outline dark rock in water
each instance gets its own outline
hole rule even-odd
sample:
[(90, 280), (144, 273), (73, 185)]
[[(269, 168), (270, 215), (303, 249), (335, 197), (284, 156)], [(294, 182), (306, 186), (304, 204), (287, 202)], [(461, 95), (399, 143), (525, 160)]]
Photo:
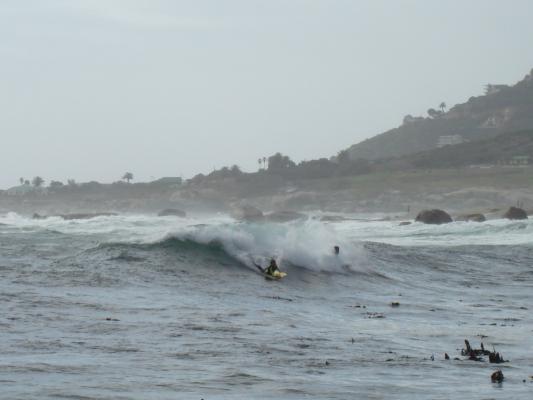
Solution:
[(426, 224), (440, 224), (449, 223), (453, 221), (449, 214), (442, 210), (438, 209), (433, 209), (431, 210), (424, 210), (420, 212), (417, 216), (415, 220), (419, 222), (422, 222)]
[(404, 226), (412, 224), (412, 222), (408, 221), (403, 221), (399, 223), (399, 226)]
[(468, 340), (465, 339), (464, 342), (465, 342), (465, 346), (466, 348), (461, 350), (461, 354), (464, 356), (468, 356), (472, 359), (476, 358), (477, 356), (484, 355), (489, 355), (490, 351), (484, 349), (484, 346), (482, 342), (481, 344), (481, 348), (479, 349), (473, 349), (470, 344)]
[(499, 352), (494, 351), (490, 353), (489, 354), (489, 362), (492, 363), (502, 363), (506, 362), (500, 354)]
[(167, 216), (174, 216), (184, 218), (186, 217), (186, 212), (183, 211), (178, 209), (164, 209), (158, 213), (158, 216), (162, 217)]
[(491, 374), (491, 381), (496, 383), (500, 383), (504, 380), (504, 376), (502, 371), (500, 370), (498, 370)]
[(32, 219), (45, 219), (48, 217), (44, 216), (43, 216), (37, 213), (34, 213), (32, 217)]
[(300, 213), (291, 211), (277, 211), (268, 214), (264, 216), (267, 221), (274, 222), (287, 222), (300, 219), (304, 219), (308, 217), (304, 214)]
[(485, 349), (482, 342), (479, 349), (473, 349), (470, 344), (468, 340), (465, 340), (465, 344), (466, 348), (461, 350), (461, 354), (464, 356), (468, 356), (469, 360), (480, 361), (484, 361), (481, 356), (489, 356), (489, 363), (503, 363), (509, 361), (504, 360), (500, 353), (496, 352), (495, 350), (491, 351)]
[(392, 302), (391, 305), (391, 307), (399, 307), (400, 305), (400, 303), (398, 302)]
[(366, 314), (367, 318), (372, 319), (381, 319), (385, 318), (385, 315), (381, 313), (375, 312), (367, 312)]
[(445, 360), (450, 360), (450, 358), (448, 354), (446, 353), (443, 355), (445, 356)]
[(528, 217), (526, 211), (520, 208), (514, 207), (510, 207), (507, 211), (503, 216), (505, 218), (512, 220), (519, 220), (528, 219)]
[(467, 221), (478, 222), (484, 222), (486, 221), (486, 217), (482, 214), (478, 213), (473, 213), (475, 214), (469, 214), (458, 216), (456, 219), (456, 221), (462, 221), (469, 222)]

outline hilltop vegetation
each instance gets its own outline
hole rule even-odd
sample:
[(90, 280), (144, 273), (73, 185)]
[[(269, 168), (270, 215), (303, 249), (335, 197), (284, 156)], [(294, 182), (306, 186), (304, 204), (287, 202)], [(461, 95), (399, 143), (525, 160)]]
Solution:
[(436, 148), (440, 136), (455, 135), (461, 135), (466, 141), (475, 141), (490, 138), (506, 132), (512, 132), (533, 128), (533, 70), (524, 79), (513, 86), (499, 85), (487, 85), (486, 94), (482, 96), (472, 97), (466, 103), (456, 105), (446, 112), (443, 106), (439, 111), (428, 109), (428, 118), (406, 116), (401, 126), (354, 145), (347, 149), (351, 159), (377, 160), (404, 156)]

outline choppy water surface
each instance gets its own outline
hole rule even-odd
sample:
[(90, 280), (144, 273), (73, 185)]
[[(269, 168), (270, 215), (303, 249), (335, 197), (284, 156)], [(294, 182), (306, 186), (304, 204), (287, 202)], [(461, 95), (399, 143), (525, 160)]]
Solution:
[[(12, 399), (201, 399), (300, 398), (335, 399), (362, 398), (383, 399), (530, 399), (533, 395), (533, 243), (531, 222), (490, 221), (486, 223), (456, 223), (440, 226), (414, 225), (398, 227), (398, 223), (350, 221), (327, 224), (314, 220), (281, 224), (246, 224), (222, 216), (192, 219), (158, 218), (139, 216), (97, 218), (89, 221), (31, 220), (10, 213), (0, 218), (0, 366), (1, 398)], [(465, 338), (478, 348), (481, 339), (487, 348), (495, 347), (510, 362), (498, 365), (465, 360), (459, 355)], [(265, 281), (252, 263), (264, 263), (274, 254), (288, 275), (282, 282)], [(490, 383), (490, 374), (499, 366), (507, 379), (501, 385)], [(333, 255), (331, 249), (336, 244), (341, 246), (340, 258)], [(444, 361), (446, 351), (453, 359)]]

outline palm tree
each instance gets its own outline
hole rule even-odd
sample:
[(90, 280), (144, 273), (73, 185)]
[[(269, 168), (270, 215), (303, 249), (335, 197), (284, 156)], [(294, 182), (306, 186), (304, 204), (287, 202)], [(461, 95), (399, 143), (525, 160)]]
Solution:
[(261, 167), (262, 160), (260, 157), (258, 160), (259, 168), (260, 171)]
[(440, 103), (439, 108), (442, 110), (443, 114), (446, 108), (447, 107), (445, 102), (441, 102), (441, 105)]
[(134, 178), (133, 174), (131, 172), (127, 172), (123, 175), (122, 179), (126, 180), (128, 184), (129, 183), (131, 182), (129, 181), (134, 179)]

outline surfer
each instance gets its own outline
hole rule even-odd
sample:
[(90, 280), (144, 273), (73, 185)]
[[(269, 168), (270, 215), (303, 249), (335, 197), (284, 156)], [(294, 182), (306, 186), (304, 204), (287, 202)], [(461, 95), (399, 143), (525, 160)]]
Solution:
[(284, 278), (287, 274), (284, 272), (280, 271), (276, 261), (275, 258), (271, 258), (269, 266), (265, 268), (262, 267), (253, 261), (252, 262), (265, 277), (267, 279), (271, 279), (278, 280)]
[(335, 247), (334, 245), (334, 253), (335, 255), (339, 255), (340, 251), (340, 247), (336, 245)]
[(275, 275), (275, 271), (279, 271), (279, 269), (276, 262), (274, 258), (271, 258), (269, 266), (265, 269), (265, 274), (272, 276), (274, 276)]

